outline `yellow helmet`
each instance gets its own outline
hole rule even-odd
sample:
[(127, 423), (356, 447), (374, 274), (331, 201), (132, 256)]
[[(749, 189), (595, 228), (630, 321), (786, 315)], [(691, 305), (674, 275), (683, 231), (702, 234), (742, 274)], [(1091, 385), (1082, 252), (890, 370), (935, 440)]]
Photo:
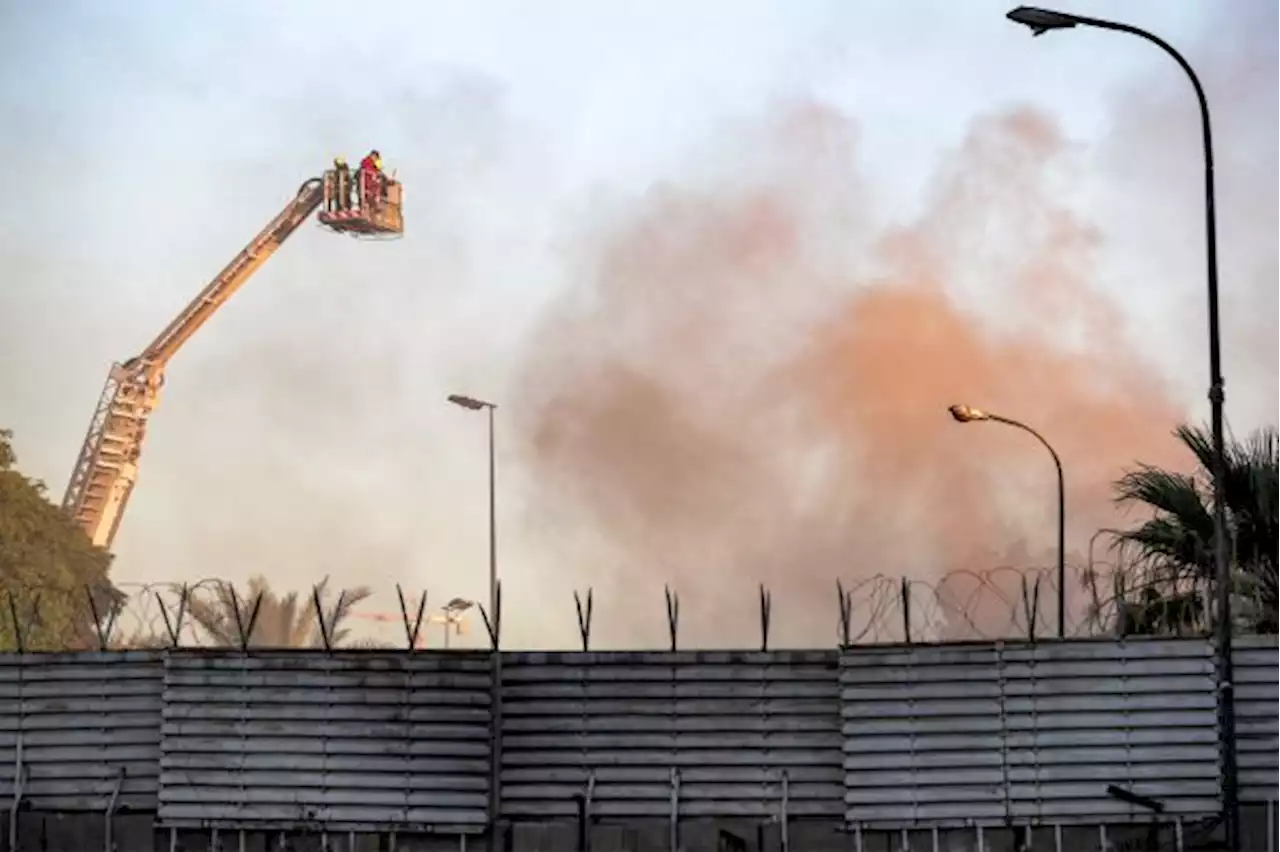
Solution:
[(339, 156), (334, 158), (334, 166), (340, 168), (344, 167), (347, 165), (346, 161), (344, 157)]

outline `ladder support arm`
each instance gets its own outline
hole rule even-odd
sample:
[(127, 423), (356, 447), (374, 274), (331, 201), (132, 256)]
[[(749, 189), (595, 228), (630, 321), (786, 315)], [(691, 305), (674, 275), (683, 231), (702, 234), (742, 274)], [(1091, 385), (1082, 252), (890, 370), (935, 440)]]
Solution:
[(165, 367), (172, 357), (324, 201), (324, 191), (321, 179), (310, 179), (301, 186), (297, 195), (184, 309), (137, 357), (113, 366), (95, 410), (63, 499), (63, 507), (98, 547), (110, 548), (136, 480), (138, 462), (149, 417), (156, 405)]
[(279, 248), (323, 202), (323, 183), (318, 177), (304, 183), (295, 197), (184, 309), (151, 343), (137, 359), (161, 371), (178, 350)]

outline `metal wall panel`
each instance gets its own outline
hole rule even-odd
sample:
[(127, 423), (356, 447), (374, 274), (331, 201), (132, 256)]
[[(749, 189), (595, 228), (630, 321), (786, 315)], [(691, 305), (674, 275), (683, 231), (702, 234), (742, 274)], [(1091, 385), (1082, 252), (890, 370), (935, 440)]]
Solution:
[(0, 799), (12, 803), (16, 791), (19, 765), (25, 773), (20, 795), (25, 807), (45, 811), (74, 812), (107, 812), (115, 795), (114, 810), (153, 811), (156, 805), (160, 749), (162, 662), (160, 654), (144, 652), (0, 654)]
[(1280, 702), (1280, 689), (1278, 685), (1279, 654), (1276, 637), (1240, 637), (1235, 639), (1234, 651), (1238, 749), (1241, 799), (1247, 802), (1276, 801), (1280, 778), (1277, 764), (1278, 746), (1278, 706)]
[(1128, 821), (1144, 813), (1107, 795), (1108, 784), (1163, 801), (1170, 815), (1208, 815), (1217, 809), (1217, 763), (1213, 668), (1208, 643), (1201, 640), (1140, 640), (1123, 643), (1080, 641), (1061, 643), (928, 646), (846, 650), (841, 670), (848, 821), (873, 826), (952, 825), (1039, 821), (1069, 824)]
[(592, 815), (598, 819), (670, 818), (674, 792), (680, 816), (779, 817), (785, 795), (788, 815), (841, 817), (843, 799), (836, 652), (819, 652), (527, 653), (505, 655), (503, 667), (503, 746), (501, 776), (504, 818), (516, 820), (575, 814), (574, 796), (590, 793)]
[(999, 650), (990, 644), (852, 649), (842, 653), (840, 676), (843, 721), (846, 819), (851, 823), (875, 826), (963, 824), (967, 820), (988, 824), (1004, 820), (1007, 777), (1003, 730), (1004, 707)]
[(489, 780), (491, 676), (489, 655), (469, 653), (325, 653), (255, 651), (250, 654), (171, 651), (165, 670), (164, 711), (158, 820), (164, 825), (263, 828), (304, 828), (323, 824), (332, 830), (482, 831), (487, 821)]
[(1219, 779), (1214, 666), (1209, 643), (1199, 640), (1150, 640), (1122, 642), (1071, 641), (1005, 647), (1001, 667), (1005, 684), (1005, 742), (1009, 779), (1009, 811), (1015, 821), (1038, 820), (1057, 823), (1146, 821), (1152, 813), (1107, 794), (1108, 785), (1163, 803), (1166, 816), (1204, 817), (1218, 812)]

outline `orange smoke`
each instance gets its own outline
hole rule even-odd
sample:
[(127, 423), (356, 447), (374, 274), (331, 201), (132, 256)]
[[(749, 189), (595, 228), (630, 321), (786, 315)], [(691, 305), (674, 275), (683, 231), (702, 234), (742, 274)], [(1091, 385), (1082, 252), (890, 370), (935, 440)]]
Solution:
[(982, 121), (940, 171), (928, 208), (907, 227), (873, 230), (866, 195), (848, 173), (853, 130), (841, 117), (808, 105), (768, 126), (750, 176), (727, 174), (654, 193), (629, 218), (605, 222), (586, 260), (587, 275), (535, 336), (521, 378), (528, 460), (546, 523), (577, 532), (575, 556), (597, 588), (605, 641), (661, 637), (661, 587), (668, 582), (681, 593), (683, 638), (692, 643), (754, 642), (756, 582), (773, 590), (775, 634), (785, 643), (832, 643), (836, 633), (834, 582), (890, 573), (936, 584), (950, 570), (993, 568), (1015, 544), (1039, 552), (1052, 548), (1056, 532), (1053, 468), (1046, 452), (1029, 436), (990, 422), (958, 426), (946, 414), (948, 404), (965, 401), (1036, 426), (1058, 450), (1067, 472), (1069, 548), (1080, 550), (1096, 527), (1116, 523), (1109, 484), (1133, 460), (1175, 464), (1179, 459), (1169, 431), (1182, 416), (1157, 377), (1126, 343), (1123, 325), (1109, 302), (1090, 288), (1091, 254), (1100, 237), (1056, 199), (1064, 177), (1064, 144), (1050, 122), (1022, 110)]

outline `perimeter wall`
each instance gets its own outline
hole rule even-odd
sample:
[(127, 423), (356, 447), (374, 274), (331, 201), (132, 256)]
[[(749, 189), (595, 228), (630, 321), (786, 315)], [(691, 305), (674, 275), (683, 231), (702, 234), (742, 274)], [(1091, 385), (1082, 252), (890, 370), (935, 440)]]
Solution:
[[(1201, 822), (1219, 810), (1217, 724), (1212, 646), (1201, 638), (857, 647), (841, 651), (537, 653), (189, 650), (0, 655), (0, 848), (30, 850), (489, 849), (531, 852), (686, 850), (1011, 850), (1030, 839), (1032, 850), (1145, 849), (1153, 831), (1165, 849), (1189, 848)], [(1250, 850), (1274, 852), (1277, 785), (1277, 648), (1274, 638), (1241, 638), (1236, 648), (1239, 753)]]

